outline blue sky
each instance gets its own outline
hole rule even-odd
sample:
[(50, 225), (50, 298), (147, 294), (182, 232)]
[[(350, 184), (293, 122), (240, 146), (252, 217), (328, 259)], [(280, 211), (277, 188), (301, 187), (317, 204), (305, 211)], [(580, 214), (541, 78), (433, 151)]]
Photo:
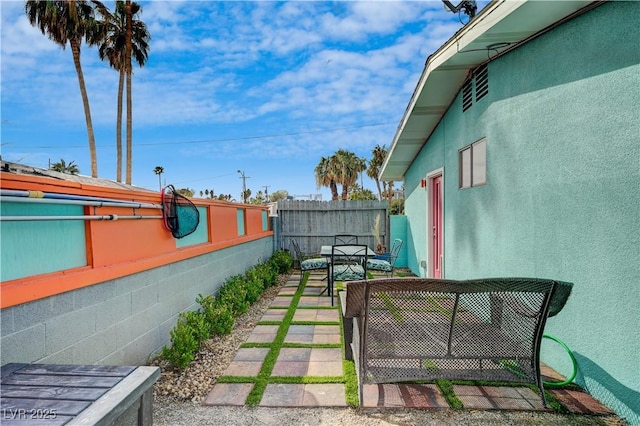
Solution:
[[(462, 27), (457, 14), (446, 12), (441, 1), (424, 1), (249, 2), (179, 1), (139, 2), (143, 9), (140, 17), (147, 25), (151, 35), (149, 59), (145, 67), (133, 69), (133, 185), (158, 190), (158, 178), (152, 171), (157, 166), (164, 167), (163, 183), (199, 190), (213, 189), (216, 194), (229, 193), (239, 201), (242, 184), (238, 170), (244, 171), (251, 192), (285, 190), (291, 195), (321, 194), (324, 200), (330, 199), (328, 188), (317, 189), (313, 172), (320, 159), (344, 148), (370, 160), (375, 144), (389, 146), (428, 56)], [(1, 138), (3, 160), (45, 168), (62, 158), (77, 163), (82, 174), (90, 175), (90, 163), (83, 109), (69, 46), (64, 51), (28, 23), (24, 13), (24, 1), (1, 1)], [(99, 177), (116, 180), (115, 122), (118, 74), (98, 58), (97, 49), (83, 45), (81, 57), (95, 131)], [(361, 182), (375, 192), (375, 183), (365, 176)], [(114, 9), (114, 2), (104, 1), (109, 8)]]

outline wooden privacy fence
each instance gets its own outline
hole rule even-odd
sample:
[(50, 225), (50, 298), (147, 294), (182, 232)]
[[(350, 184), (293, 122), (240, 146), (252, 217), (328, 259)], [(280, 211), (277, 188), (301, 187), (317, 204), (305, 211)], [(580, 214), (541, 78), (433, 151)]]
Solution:
[(376, 240), (374, 236), (374, 226), (376, 218), (379, 214), (379, 233), (381, 241), (385, 248), (389, 249), (389, 201), (309, 201), (285, 200), (277, 202), (277, 217), (274, 217), (274, 228), (277, 247), (293, 251), (290, 240), (295, 239), (299, 244), (301, 251), (305, 254), (316, 254), (320, 252), (321, 246), (333, 244), (334, 234), (348, 234), (357, 235), (359, 243), (367, 244), (371, 248), (376, 249)]

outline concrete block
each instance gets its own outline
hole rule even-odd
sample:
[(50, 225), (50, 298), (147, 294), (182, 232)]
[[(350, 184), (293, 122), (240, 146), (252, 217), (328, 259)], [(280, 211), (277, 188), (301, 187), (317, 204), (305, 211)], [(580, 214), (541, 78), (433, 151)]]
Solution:
[(103, 358), (98, 361), (97, 364), (104, 365), (128, 365), (124, 361), (125, 357), (124, 356), (124, 348), (120, 348)]
[(80, 309), (99, 304), (105, 301), (113, 298), (116, 294), (116, 285), (113, 280), (81, 288), (73, 292), (74, 300), (74, 308)]
[(100, 331), (78, 342), (73, 346), (74, 352), (74, 363), (81, 364), (95, 364), (101, 359), (112, 353), (118, 349), (117, 342), (117, 334), (119, 333), (119, 329), (117, 325), (114, 325), (106, 329)]
[(72, 345), (94, 333), (96, 329), (96, 311), (94, 307), (83, 308), (64, 315), (53, 318), (45, 322), (46, 332), (46, 353), (50, 354), (61, 350)]
[(0, 355), (1, 365), (12, 362), (29, 363), (35, 362), (46, 355), (45, 325), (41, 324), (25, 329), (16, 332), (2, 337), (0, 341)]
[(146, 364), (149, 360), (152, 354), (152, 348), (156, 348), (159, 343), (158, 336), (155, 331), (151, 331), (141, 336), (140, 336), (123, 347), (123, 356), (122, 363), (129, 365)]
[(152, 284), (131, 292), (131, 302), (132, 312), (136, 312), (147, 309), (152, 306), (158, 302), (158, 284)]
[(167, 300), (171, 300), (176, 294), (182, 290), (180, 286), (176, 284), (177, 283), (170, 277), (163, 280), (157, 282), (157, 287), (158, 291), (157, 298), (158, 302), (162, 302)]
[(53, 317), (52, 305), (50, 298), (46, 298), (12, 307), (14, 319), (14, 329), (17, 331), (28, 329), (38, 324), (41, 324)]
[(124, 347), (131, 342), (137, 339), (141, 336), (147, 333), (157, 325), (154, 322), (154, 309), (151, 308), (140, 312), (135, 313), (117, 324), (118, 332), (116, 338), (116, 344), (120, 347)]
[(15, 331), (14, 323), (13, 308), (11, 307), (0, 310), (0, 335), (3, 336), (11, 334)]
[(130, 293), (126, 293), (107, 300), (94, 307), (96, 314), (96, 331), (104, 330), (128, 317), (132, 316), (132, 302)]
[(50, 354), (36, 361), (38, 363), (61, 364), (75, 364), (75, 347), (68, 347), (53, 354)]

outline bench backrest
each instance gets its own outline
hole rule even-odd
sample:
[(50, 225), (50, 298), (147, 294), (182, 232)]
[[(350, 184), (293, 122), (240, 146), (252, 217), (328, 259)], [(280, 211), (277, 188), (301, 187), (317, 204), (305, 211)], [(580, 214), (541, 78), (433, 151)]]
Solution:
[(478, 379), (528, 382), (539, 384), (539, 355), (540, 343), (556, 282), (551, 280), (523, 278), (498, 278), (460, 281), (416, 278), (392, 278), (347, 283), (346, 316), (361, 317), (358, 333), (358, 358), (364, 382), (375, 383), (422, 379)]

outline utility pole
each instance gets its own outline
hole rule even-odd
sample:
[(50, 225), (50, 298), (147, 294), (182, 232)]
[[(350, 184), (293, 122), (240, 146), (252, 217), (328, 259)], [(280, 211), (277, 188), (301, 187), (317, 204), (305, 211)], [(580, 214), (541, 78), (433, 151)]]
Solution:
[(262, 187), (265, 189), (265, 196), (266, 202), (269, 202), (268, 192), (268, 188), (271, 186), (266, 185)]
[(236, 171), (239, 173), (243, 183), (242, 184), (242, 193), (243, 203), (247, 204), (246, 203), (246, 179), (251, 177), (248, 177), (246, 176), (244, 171), (238, 170)]

